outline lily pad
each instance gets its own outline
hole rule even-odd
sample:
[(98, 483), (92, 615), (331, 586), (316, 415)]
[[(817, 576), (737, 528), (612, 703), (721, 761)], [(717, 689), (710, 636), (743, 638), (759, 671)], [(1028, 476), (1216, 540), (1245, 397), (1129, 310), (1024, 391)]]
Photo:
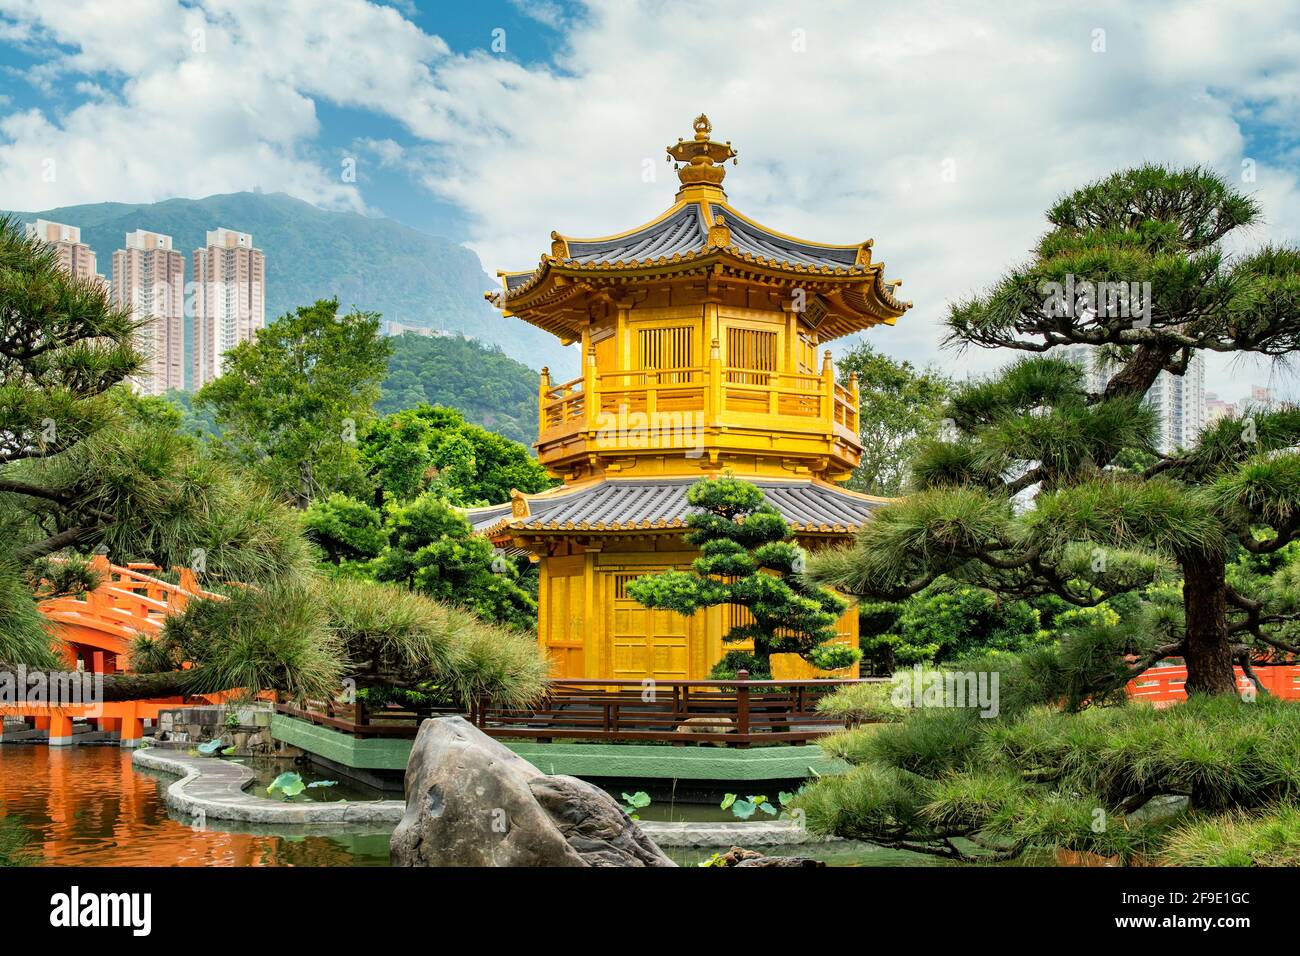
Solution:
[(215, 754), (224, 747), (221, 738), (215, 738), (213, 740), (197, 745), (197, 750), (200, 754), (209, 755)]
[(268, 795), (278, 790), (284, 797), (291, 797), (301, 793), (305, 788), (301, 777), (297, 772), (288, 771), (281, 774), (275, 778), (267, 789)]

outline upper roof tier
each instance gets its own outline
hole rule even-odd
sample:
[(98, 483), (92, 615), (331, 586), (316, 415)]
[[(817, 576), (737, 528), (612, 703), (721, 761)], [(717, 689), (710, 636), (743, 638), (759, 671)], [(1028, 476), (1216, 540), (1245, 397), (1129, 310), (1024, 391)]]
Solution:
[(893, 324), (911, 305), (894, 295), (901, 281), (885, 279), (883, 262), (872, 262), (872, 240), (850, 245), (829, 245), (794, 238), (759, 224), (730, 206), (722, 187), (725, 160), (737, 157), (730, 144), (711, 141), (709, 120), (701, 114), (694, 122), (695, 137), (668, 147), (668, 157), (678, 163), (679, 190), (674, 205), (650, 223), (608, 237), (584, 239), (552, 233), (551, 253), (542, 256), (536, 269), (501, 273), (503, 288), (487, 295), (511, 314), (571, 341), (581, 334), (581, 297), (623, 286), (669, 281), (707, 273), (722, 281), (755, 281), (767, 287), (804, 288), (807, 297), (819, 296), (818, 332), (823, 341), (882, 323)]

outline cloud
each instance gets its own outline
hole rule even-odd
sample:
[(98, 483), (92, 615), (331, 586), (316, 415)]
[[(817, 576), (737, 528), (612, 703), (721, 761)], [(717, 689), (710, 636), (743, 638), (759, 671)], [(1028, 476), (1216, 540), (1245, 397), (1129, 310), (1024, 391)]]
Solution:
[[(778, 0), (588, 2), (572, 15), (548, 2), (534, 16), (563, 40), (554, 64), (527, 66), (485, 50), (457, 53), (388, 6), (353, 0), (196, 0), (120, 0), (117, 4), (0, 0), (4, 33), (57, 46), (45, 67), (46, 82), (68, 72), (118, 76), (121, 87), (56, 117), (28, 110), (0, 119), (0, 205), (38, 206), (104, 199), (142, 200), (261, 186), (331, 206), (364, 207), (359, 186), (340, 181), (335, 155), (318, 155), (318, 101), (394, 118), (408, 135), (352, 144), (463, 210), (471, 244), (489, 269), (530, 267), (555, 229), (570, 235), (603, 235), (647, 221), (669, 205), (677, 183), (662, 151), (702, 110), (740, 150), (740, 166), (728, 170), (727, 191), (740, 210), (779, 230), (830, 243), (868, 239), (916, 306), (896, 327), (873, 330), (870, 340), (893, 355), (941, 363), (958, 374), (988, 369), (1000, 355), (938, 353), (946, 304), (992, 283), (1027, 252), (1044, 229), (1043, 211), (1059, 194), (1120, 167), (1147, 161), (1201, 163), (1238, 178), (1252, 159), (1254, 180), (1238, 180), (1263, 201), (1268, 221), (1250, 241), (1292, 239), (1300, 207), (1300, 149), (1291, 124), (1300, 102), (1300, 32), (1288, 3), (1253, 4), (1248, 18), (1231, 2), (1148, 2), (1137, 12), (1119, 0), (1082, 5), (1064, 0), (1031, 4), (917, 2), (792, 4)], [(1229, 367), (1214, 359), (1209, 386), (1231, 396), (1262, 373), (1246, 362)], [(47, 158), (57, 161), (57, 183), (38, 178)]]
[(0, 118), (0, 207), (35, 208), (105, 200), (150, 201), (177, 195), (199, 196), (251, 188), (282, 190), (327, 207), (365, 208), (355, 185), (344, 181), (337, 166), (322, 165), (314, 147), (320, 130), (316, 100), (372, 111), (395, 112), (409, 90), (431, 84), (426, 62), (448, 52), (443, 42), (422, 32), (393, 9), (349, 0), (291, 0), (265, 4), (207, 0), (200, 6), (184, 6), (171, 0), (118, 0), (113, 4), (71, 0), (55, 4), (2, 0), (7, 32), (41, 39), (52, 56), (27, 74), (46, 88), (68, 76), (111, 77), (121, 80), (120, 91), (109, 92), (102, 82), (78, 81), (83, 102), (55, 117), (33, 109)]
[[(1288, 123), (1300, 81), (1295, 25), (1285, 4), (1254, 6), (1248, 19), (1230, 4), (1144, 4), (1140, 18), (1122, 4), (1072, 4), (823, 3), (801, 6), (722, 1), (688, 8), (658, 3), (593, 4), (570, 29), (556, 70), (530, 69), (484, 56), (452, 58), (437, 65), (435, 81), (465, 119), (448, 127), (447, 112), (431, 105), (432, 125), (411, 129), (443, 145), (426, 179), (427, 186), (468, 211), (472, 245), (492, 267), (525, 268), (534, 263), (552, 228), (571, 235), (604, 235), (650, 219), (669, 204), (677, 183), (661, 152), (703, 110), (740, 151), (740, 166), (728, 170), (727, 191), (739, 209), (779, 230), (822, 241), (849, 243), (869, 237), (916, 307), (896, 327), (873, 330), (871, 340), (893, 354), (940, 362), (957, 374), (986, 369), (1004, 356), (979, 352), (960, 357), (936, 351), (947, 303), (994, 283), (1006, 267), (1024, 258), (1045, 227), (1043, 212), (1059, 194), (1119, 168), (1151, 160), (1177, 164), (1203, 163), (1234, 177), (1242, 171), (1244, 123)], [(1240, 183), (1263, 199), (1270, 221), (1252, 239), (1282, 238), (1300, 199), (1294, 169), (1260, 159), (1255, 183)], [(1227, 370), (1214, 362), (1212, 387), (1244, 389), (1250, 362)]]

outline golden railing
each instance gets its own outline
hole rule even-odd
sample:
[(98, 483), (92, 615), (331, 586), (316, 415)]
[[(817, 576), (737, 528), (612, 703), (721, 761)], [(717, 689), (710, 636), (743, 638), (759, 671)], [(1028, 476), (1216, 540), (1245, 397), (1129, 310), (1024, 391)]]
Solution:
[(659, 413), (701, 413), (705, 423), (726, 421), (727, 415), (773, 415), (773, 429), (780, 429), (779, 419), (784, 419), (793, 432), (821, 432), (856, 444), (859, 421), (857, 376), (846, 387), (835, 382), (830, 353), (826, 354), (821, 373), (775, 371), (723, 365), (716, 357), (706, 366), (601, 371), (596, 368), (594, 352), (589, 352), (583, 377), (553, 385), (545, 368), (542, 372), (539, 399), (539, 445), (569, 439), (581, 433), (599, 430), (614, 416), (634, 414), (652, 416)]

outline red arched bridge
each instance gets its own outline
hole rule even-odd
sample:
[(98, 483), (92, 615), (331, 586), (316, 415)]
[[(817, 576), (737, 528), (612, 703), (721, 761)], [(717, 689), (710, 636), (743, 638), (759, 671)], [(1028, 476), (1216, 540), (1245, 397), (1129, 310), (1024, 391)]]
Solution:
[[(192, 598), (222, 598), (199, 587), (192, 570), (180, 569), (176, 585), (152, 575), (161, 569), (152, 565), (113, 565), (103, 556), (95, 556), (90, 565), (101, 581), (96, 587), (81, 594), (50, 599), (40, 603), (40, 610), (54, 626), (68, 671), (86, 675), (115, 673), (129, 670), (130, 644), (140, 635), (158, 636), (167, 616), (182, 611)], [(23, 718), (31, 729), (47, 730), (50, 745), (72, 744), (73, 721), (79, 718), (95, 721), (99, 730), (119, 734), (122, 746), (137, 746), (143, 738), (143, 720), (157, 718), (158, 710), (184, 703), (215, 703), (211, 696), (187, 699), (178, 697), (107, 702), (91, 699), (73, 703), (65, 699), (53, 700), (49, 687), (44, 690), (43, 700), (0, 704), (0, 716)]]

